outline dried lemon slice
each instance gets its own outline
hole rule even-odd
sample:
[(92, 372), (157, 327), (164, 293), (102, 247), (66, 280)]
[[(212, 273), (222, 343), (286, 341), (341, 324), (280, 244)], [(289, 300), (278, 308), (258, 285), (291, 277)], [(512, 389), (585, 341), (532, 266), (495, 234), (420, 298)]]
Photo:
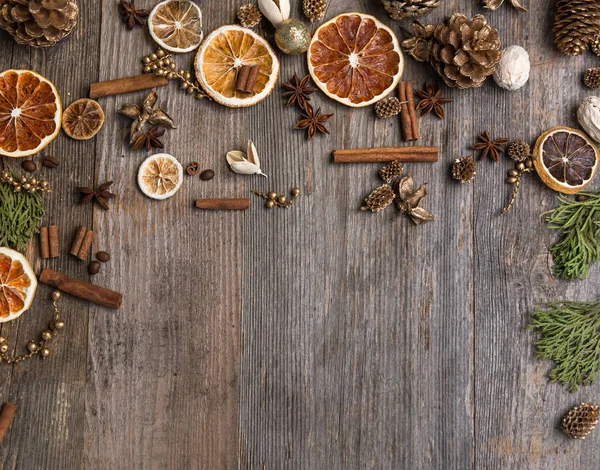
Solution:
[(174, 195), (179, 189), (183, 181), (183, 168), (179, 161), (171, 155), (164, 153), (149, 156), (141, 165), (138, 174), (138, 184), (142, 192), (148, 197), (159, 200), (164, 200)]
[(202, 14), (200, 8), (194, 3), (188, 0), (167, 0), (156, 5), (150, 14), (147, 21), (150, 34), (156, 43), (164, 49), (176, 53), (184, 53), (189, 52), (197, 48), (202, 41), (203, 36), (202, 29)]
[(359, 13), (344, 13), (323, 24), (314, 34), (307, 54), (309, 71), (314, 81), (324, 93), (334, 100), (351, 107), (362, 107), (375, 103), (389, 94), (397, 85), (402, 75), (404, 63), (399, 43), (393, 31), (372, 16)]
[(14, 250), (4, 247), (0, 247), (0, 323), (8, 322), (17, 318), (24, 312), (29, 309), (33, 301), (37, 287), (37, 280), (31, 266), (25, 257), (20, 253)]
[(95, 101), (90, 99), (84, 98), (71, 103), (63, 112), (62, 125), (63, 131), (70, 137), (77, 140), (87, 140), (92, 138), (97, 134), (104, 124), (105, 116), (101, 106)]
[[(215, 30), (205, 39), (196, 55), (195, 62), (196, 75), (199, 82), (210, 97), (221, 104), (231, 107), (246, 107), (255, 105), (270, 95), (274, 88), (279, 74), (279, 62), (272, 48), (265, 39), (249, 29), (234, 25), (227, 25)], [(253, 92), (245, 92), (236, 90), (237, 73), (243, 65), (256, 66), (260, 67)]]
[(35, 154), (40, 151), (55, 139), (61, 128), (62, 107), (59, 95), (54, 85), (45, 78), (34, 72), (26, 70), (8, 70), (0, 74), (0, 155), (11, 157), (23, 157)]

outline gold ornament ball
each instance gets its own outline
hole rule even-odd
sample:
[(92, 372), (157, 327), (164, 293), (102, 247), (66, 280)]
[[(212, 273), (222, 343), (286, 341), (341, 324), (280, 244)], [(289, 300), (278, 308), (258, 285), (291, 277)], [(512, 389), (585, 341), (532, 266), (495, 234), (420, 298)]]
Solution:
[(283, 205), (284, 204), (286, 203), (287, 199), (285, 196), (280, 196), (277, 201), (278, 201), (278, 203)]
[(49, 356), (50, 355), (50, 351), (49, 349), (45, 347), (46, 348), (42, 348), (40, 352), (41, 356), (44, 357), (44, 358)]
[(7, 344), (3, 344), (1, 345), (0, 346), (0, 353), (6, 353), (8, 350), (9, 349)]
[(298, 197), (300, 194), (300, 189), (296, 187), (292, 189), (292, 194), (294, 197)]
[(266, 202), (266, 207), (269, 209), (273, 208), (275, 204), (273, 200), (270, 200)]
[(52, 338), (52, 334), (51, 331), (47, 330), (43, 331), (45, 332), (42, 332), (41, 336), (44, 341), (47, 341), (51, 339)]
[(307, 26), (301, 21), (297, 19), (287, 19), (278, 25), (275, 34), (275, 41), (279, 49), (286, 54), (291, 55), (295, 55), (304, 53), (308, 50), (311, 38), (310, 32)]
[(61, 295), (60, 291), (57, 290), (52, 293), (52, 297), (54, 301), (58, 301), (60, 299)]
[(59, 330), (64, 328), (65, 324), (63, 321), (56, 321), (54, 325), (56, 329), (60, 329)]
[(267, 195), (268, 199), (271, 200), (275, 200), (277, 197), (277, 193), (275, 192), (269, 192)]
[(27, 349), (31, 352), (34, 352), (37, 348), (37, 346), (35, 342), (31, 342), (27, 345)]

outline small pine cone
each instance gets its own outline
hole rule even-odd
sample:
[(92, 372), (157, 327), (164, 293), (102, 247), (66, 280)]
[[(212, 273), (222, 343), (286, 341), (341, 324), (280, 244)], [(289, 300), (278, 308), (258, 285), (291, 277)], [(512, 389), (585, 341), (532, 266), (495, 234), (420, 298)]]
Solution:
[(306, 17), (312, 22), (319, 21), (323, 19), (327, 8), (328, 0), (303, 0), (303, 12)]
[(582, 403), (582, 404), (573, 408), (563, 417), (562, 426), (564, 432), (574, 439), (585, 439), (588, 434), (593, 431), (599, 420), (599, 412), (600, 406), (589, 403)]
[(401, 105), (399, 99), (395, 97), (389, 97), (379, 101), (375, 106), (375, 110), (377, 117), (383, 119), (395, 116), (400, 113)]
[(396, 160), (383, 167), (380, 171), (379, 174), (383, 181), (387, 183), (391, 183), (395, 179), (400, 176), (404, 173), (404, 167), (401, 162)]
[(516, 140), (510, 144), (507, 154), (513, 161), (518, 162), (524, 162), (527, 158), (531, 156), (531, 150), (530, 145), (522, 140)]
[(259, 24), (262, 19), (262, 14), (257, 5), (253, 3), (248, 3), (240, 7), (238, 11), (238, 18), (242, 26), (248, 28), (253, 28)]
[(379, 212), (385, 209), (393, 202), (395, 198), (395, 194), (393, 190), (390, 186), (386, 184), (379, 187), (372, 191), (371, 193), (365, 200), (366, 205), (360, 208), (363, 210), (370, 210), (373, 212)]
[(600, 87), (600, 67), (592, 67), (585, 71), (583, 80), (585, 85), (590, 88), (594, 89)]
[(476, 173), (476, 164), (474, 159), (470, 156), (466, 156), (455, 160), (452, 167), (452, 174), (453, 178), (457, 180), (462, 184), (470, 182), (474, 180)]

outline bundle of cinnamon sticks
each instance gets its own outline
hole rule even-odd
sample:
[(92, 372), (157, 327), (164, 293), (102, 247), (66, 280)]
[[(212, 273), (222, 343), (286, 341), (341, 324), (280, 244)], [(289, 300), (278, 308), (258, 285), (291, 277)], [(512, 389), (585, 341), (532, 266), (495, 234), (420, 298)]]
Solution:
[(409, 141), (418, 140), (420, 137), (419, 123), (417, 117), (414, 99), (413, 82), (401, 82), (399, 85), (399, 99), (401, 103), (401, 113), (402, 137), (404, 141)]

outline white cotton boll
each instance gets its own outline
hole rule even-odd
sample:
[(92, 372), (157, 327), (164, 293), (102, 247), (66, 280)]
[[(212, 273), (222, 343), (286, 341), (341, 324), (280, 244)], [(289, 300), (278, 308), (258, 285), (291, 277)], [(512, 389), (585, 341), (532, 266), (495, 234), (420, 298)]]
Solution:
[(290, 4), (289, 0), (278, 0), (277, 2), (273, 0), (258, 0), (258, 4), (259, 8), (265, 17), (276, 27), (284, 21), (284, 20), (289, 19), (290, 13)]
[(512, 45), (503, 50), (502, 57), (493, 75), (494, 79), (499, 86), (505, 89), (513, 91), (518, 89), (525, 85), (529, 78), (530, 68), (530, 63), (529, 56), (526, 50), (519, 46)]
[(600, 98), (595, 96), (590, 96), (585, 98), (579, 107), (577, 114), (578, 120), (581, 126), (591, 138), (600, 143)]

